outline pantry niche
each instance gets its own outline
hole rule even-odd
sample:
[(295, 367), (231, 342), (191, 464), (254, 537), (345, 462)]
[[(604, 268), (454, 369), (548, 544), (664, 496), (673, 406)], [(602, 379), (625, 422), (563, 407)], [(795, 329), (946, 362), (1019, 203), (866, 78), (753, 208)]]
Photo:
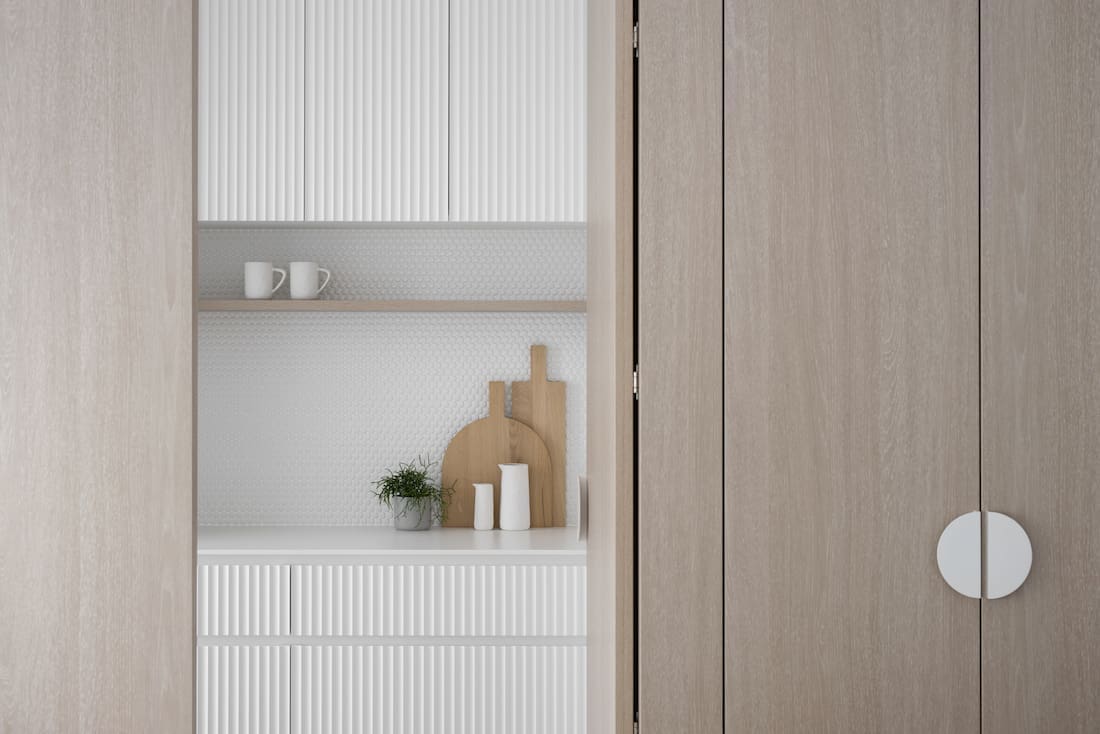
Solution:
[[(584, 732), (586, 712), (586, 561), (580, 479), (586, 475), (587, 330), (586, 135), (586, 3), (582, 0), (202, 0), (198, 3), (197, 128), (197, 474), (198, 517), (196, 731), (328, 731)], [(449, 442), (462, 427), (489, 414), (489, 384), (527, 381), (534, 345), (545, 346), (548, 378), (565, 384), (564, 526), (518, 531), (434, 527), (424, 532), (395, 531), (393, 513), (373, 496), (374, 481), (403, 462), (428, 458), (435, 481)], [(245, 299), (245, 262), (313, 262), (332, 273), (317, 299), (291, 299), (287, 282), (269, 299)], [(505, 412), (511, 414), (511, 389), (505, 391)]]

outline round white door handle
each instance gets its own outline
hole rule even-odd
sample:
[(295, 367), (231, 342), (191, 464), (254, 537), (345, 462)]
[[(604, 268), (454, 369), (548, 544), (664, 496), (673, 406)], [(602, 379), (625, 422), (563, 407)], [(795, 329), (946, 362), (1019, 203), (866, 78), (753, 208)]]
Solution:
[(1028, 577), (1032, 565), (1033, 553), (1029, 537), (1023, 527), (1010, 516), (996, 512), (986, 512), (986, 599), (996, 599), (1005, 597), (1017, 590)]
[[(1027, 533), (1017, 521), (1002, 513), (987, 511), (985, 521), (985, 599), (997, 599), (1007, 596), (1017, 590), (1028, 577), (1032, 563), (1032, 547)], [(941, 575), (949, 586), (962, 595), (976, 599), (982, 597), (982, 549), (983, 537), (981, 512), (975, 511), (961, 515), (950, 522), (941, 534), (937, 548), (937, 561)]]
[(941, 575), (949, 586), (962, 595), (976, 599), (981, 598), (981, 512), (973, 511), (957, 517), (948, 524), (941, 534), (937, 548), (937, 561)]

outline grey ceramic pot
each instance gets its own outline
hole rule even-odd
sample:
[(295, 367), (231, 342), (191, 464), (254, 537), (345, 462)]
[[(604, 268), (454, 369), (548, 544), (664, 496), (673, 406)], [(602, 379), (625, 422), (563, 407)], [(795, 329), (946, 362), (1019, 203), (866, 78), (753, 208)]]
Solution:
[(432, 502), (422, 502), (419, 506), (402, 497), (394, 497), (392, 503), (394, 514), (394, 524), (396, 530), (430, 530), (432, 522)]

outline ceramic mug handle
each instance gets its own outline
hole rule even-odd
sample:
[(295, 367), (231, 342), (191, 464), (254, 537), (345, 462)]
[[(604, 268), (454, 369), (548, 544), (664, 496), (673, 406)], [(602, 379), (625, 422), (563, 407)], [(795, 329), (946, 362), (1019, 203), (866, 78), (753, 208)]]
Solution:
[(272, 289), (272, 294), (278, 291), (285, 281), (287, 277), (287, 271), (281, 268), (273, 267), (272, 271), (280, 274), (280, 279), (276, 285)]
[(324, 268), (318, 267), (318, 272), (324, 273), (325, 279), (323, 283), (318, 287), (317, 292), (318, 296), (325, 288), (328, 284), (331, 278), (331, 274), (329, 270)]

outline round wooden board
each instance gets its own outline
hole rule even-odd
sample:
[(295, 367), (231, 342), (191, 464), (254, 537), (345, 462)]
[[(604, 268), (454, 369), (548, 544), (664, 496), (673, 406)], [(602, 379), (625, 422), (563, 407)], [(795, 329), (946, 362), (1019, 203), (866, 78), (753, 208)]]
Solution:
[(527, 426), (504, 415), (504, 382), (491, 382), (490, 387), (490, 415), (467, 425), (455, 435), (448, 446), (442, 462), (442, 482), (444, 487), (454, 486), (445, 527), (472, 527), (474, 512), (474, 482), (491, 482), (494, 486), (494, 527), (499, 527), (501, 463), (525, 463), (529, 465), (531, 527), (550, 527), (553, 521), (552, 493), (553, 489), (552, 465), (548, 449), (537, 433)]

